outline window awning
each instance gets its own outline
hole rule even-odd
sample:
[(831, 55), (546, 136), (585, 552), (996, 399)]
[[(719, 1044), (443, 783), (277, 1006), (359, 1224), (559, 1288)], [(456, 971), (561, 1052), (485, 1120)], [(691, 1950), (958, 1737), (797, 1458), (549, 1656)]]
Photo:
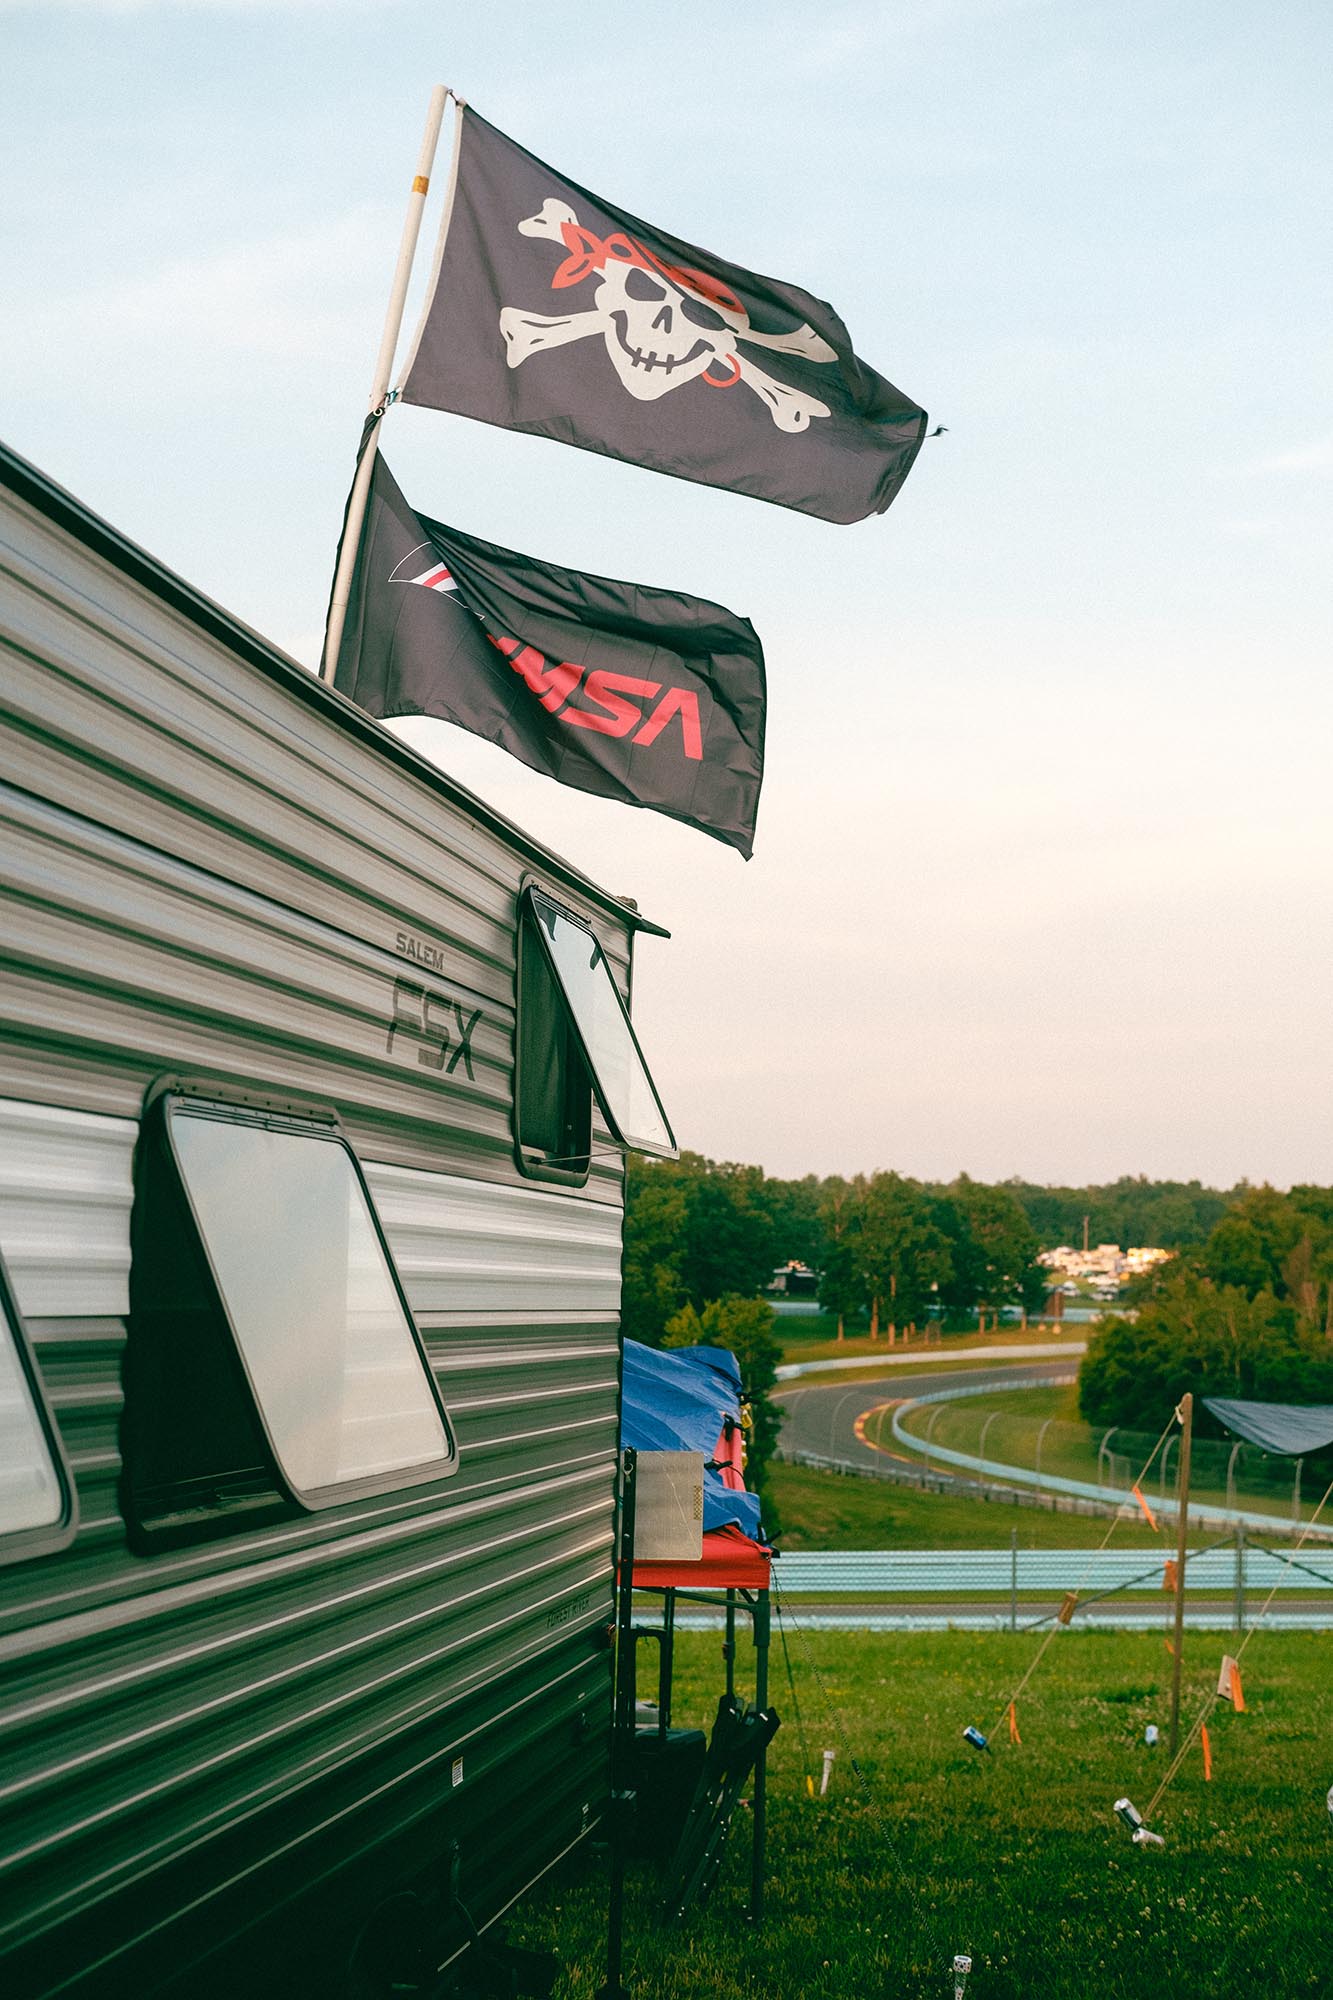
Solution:
[(628, 1149), (668, 1158), (676, 1157), (678, 1149), (664, 1109), (645, 1062), (629, 1016), (599, 942), (590, 928), (539, 890), (531, 887), (526, 893), (537, 933), (554, 977), (564, 997), (592, 1078), (597, 1099), (614, 1138)]
[(1203, 1404), (1225, 1427), (1236, 1435), (1270, 1453), (1292, 1456), (1311, 1455), (1333, 1444), (1333, 1405), (1300, 1405), (1204, 1397)]

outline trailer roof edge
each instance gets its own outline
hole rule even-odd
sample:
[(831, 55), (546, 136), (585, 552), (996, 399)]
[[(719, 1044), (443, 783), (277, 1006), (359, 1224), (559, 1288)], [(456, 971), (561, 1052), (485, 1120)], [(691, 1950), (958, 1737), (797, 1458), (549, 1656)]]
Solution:
[(390, 761), (408, 770), (494, 834), (510, 842), (527, 859), (547, 868), (637, 931), (665, 939), (671, 933), (642, 915), (630, 903), (599, 886), (579, 868), (536, 840), (389, 731), (329, 685), (118, 530), (7, 444), (0, 440), (0, 484), (201, 629), (318, 708), (323, 705), (343, 728)]

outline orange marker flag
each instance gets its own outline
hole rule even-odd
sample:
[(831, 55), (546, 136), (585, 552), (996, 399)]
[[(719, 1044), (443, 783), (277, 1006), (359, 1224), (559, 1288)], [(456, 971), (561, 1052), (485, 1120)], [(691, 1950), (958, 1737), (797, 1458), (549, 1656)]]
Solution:
[(1173, 1642), (1167, 1638), (1164, 1642), (1167, 1652), (1173, 1659), (1175, 1656), (1175, 1650)]
[(1244, 1712), (1246, 1708), (1239, 1670), (1237, 1662), (1233, 1659), (1230, 1666), (1230, 1686), (1233, 1709), (1237, 1712)]
[(1062, 1625), (1069, 1625), (1078, 1603), (1078, 1593), (1072, 1591), (1066, 1594), (1057, 1615), (1057, 1622)]
[(1174, 1593), (1178, 1586), (1178, 1572), (1177, 1563), (1174, 1558), (1165, 1558), (1164, 1563), (1162, 1589), (1167, 1592)]
[(1211, 1746), (1207, 1726), (1201, 1724), (1200, 1738), (1203, 1756), (1205, 1782), (1211, 1782), (1213, 1776)]
[(1150, 1526), (1155, 1533), (1158, 1529), (1158, 1524), (1154, 1515), (1137, 1483), (1132, 1488), (1132, 1493)]
[(1022, 1741), (1016, 1719), (1016, 1702), (1010, 1701), (1008, 1712), (1008, 1719), (1010, 1742), (1021, 1746)]

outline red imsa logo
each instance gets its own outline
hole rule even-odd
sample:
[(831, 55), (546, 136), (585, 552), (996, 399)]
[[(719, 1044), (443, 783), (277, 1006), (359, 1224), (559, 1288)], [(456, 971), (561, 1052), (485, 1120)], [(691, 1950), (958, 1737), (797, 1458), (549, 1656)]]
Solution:
[[(703, 761), (702, 730), (697, 697), (693, 692), (603, 669), (590, 669), (569, 661), (550, 665), (539, 651), (515, 639), (488, 635), (542, 704), (561, 723), (616, 738), (630, 737), (633, 744), (648, 747), (658, 740), (673, 720), (679, 718), (684, 755), (690, 760)], [(592, 707), (572, 705), (569, 700), (577, 689)], [(660, 696), (649, 712), (642, 706)]]

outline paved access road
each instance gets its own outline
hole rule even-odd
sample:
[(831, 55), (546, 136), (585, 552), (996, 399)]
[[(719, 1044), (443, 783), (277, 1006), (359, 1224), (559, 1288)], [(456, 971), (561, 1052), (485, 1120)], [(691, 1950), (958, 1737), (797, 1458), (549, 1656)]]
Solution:
[(1067, 1358), (1044, 1363), (1027, 1359), (1007, 1367), (971, 1368), (955, 1363), (918, 1372), (898, 1367), (879, 1377), (848, 1383), (803, 1382), (781, 1386), (775, 1396), (784, 1412), (782, 1443), (784, 1450), (806, 1452), (855, 1464), (882, 1465), (885, 1455), (859, 1441), (855, 1428), (858, 1417), (888, 1401), (905, 1400), (949, 1387), (1004, 1388), (1013, 1384), (1017, 1376), (1026, 1382), (1067, 1380), (1075, 1365)]

